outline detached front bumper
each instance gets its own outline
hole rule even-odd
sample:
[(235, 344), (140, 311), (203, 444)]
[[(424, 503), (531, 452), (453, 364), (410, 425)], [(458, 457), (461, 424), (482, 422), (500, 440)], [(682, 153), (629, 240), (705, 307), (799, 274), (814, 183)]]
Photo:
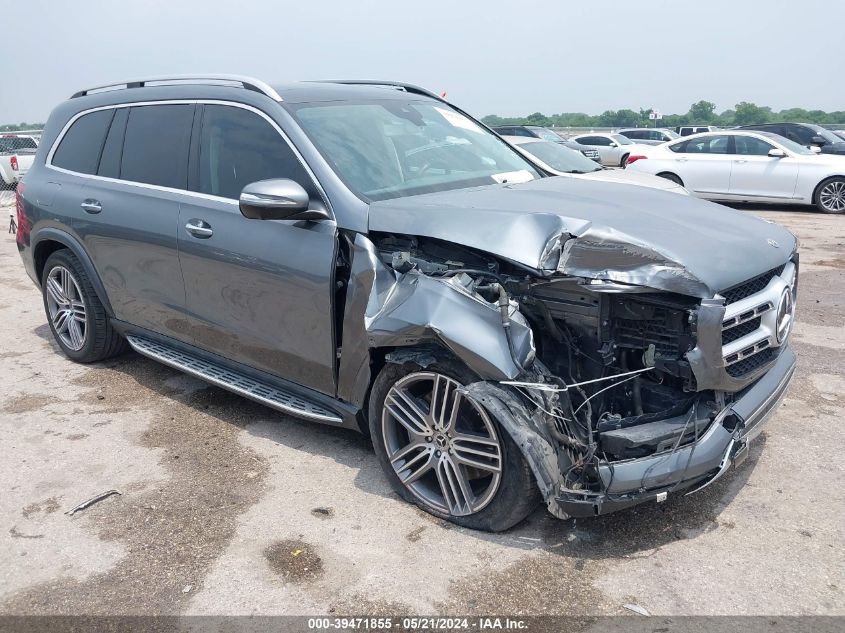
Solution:
[(673, 452), (667, 451), (646, 457), (616, 462), (600, 462), (599, 473), (605, 490), (601, 493), (560, 492), (550, 501), (550, 508), (556, 516), (585, 517), (605, 514), (651, 500), (663, 501), (670, 495), (697, 485), (700, 489), (721, 477), (732, 465), (740, 463), (747, 455), (749, 441), (760, 433), (764, 424), (784, 397), (795, 370), (796, 358), (788, 344), (782, 348), (776, 362), (759, 380), (744, 390), (734, 402), (723, 410), (697, 442), (684, 446)]

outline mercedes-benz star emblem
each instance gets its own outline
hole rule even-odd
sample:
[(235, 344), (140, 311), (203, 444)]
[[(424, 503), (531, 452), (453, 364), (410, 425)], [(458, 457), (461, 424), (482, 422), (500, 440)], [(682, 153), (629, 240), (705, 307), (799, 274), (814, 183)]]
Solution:
[(785, 288), (782, 294), (780, 302), (778, 307), (776, 336), (779, 344), (783, 344), (788, 336), (790, 332), (793, 320), (794, 310), (794, 305), (792, 293), (789, 288)]

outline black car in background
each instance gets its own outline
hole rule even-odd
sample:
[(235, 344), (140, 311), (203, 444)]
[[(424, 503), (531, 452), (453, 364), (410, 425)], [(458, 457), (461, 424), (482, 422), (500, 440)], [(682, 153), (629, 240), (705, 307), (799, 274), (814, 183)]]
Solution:
[(822, 153), (831, 154), (840, 154), (845, 155), (845, 140), (828, 130), (818, 125), (805, 123), (772, 123), (768, 124), (749, 125), (738, 128), (743, 129), (763, 131), (774, 133), (805, 146), (810, 147), (814, 146), (819, 147)]
[(562, 137), (550, 129), (539, 126), (527, 126), (514, 125), (510, 126), (498, 126), (491, 128), (502, 136), (516, 136), (542, 139), (553, 142), (561, 143), (569, 148), (581, 152), (584, 156), (600, 163), (600, 156), (598, 150), (581, 144), (575, 141), (569, 140)]

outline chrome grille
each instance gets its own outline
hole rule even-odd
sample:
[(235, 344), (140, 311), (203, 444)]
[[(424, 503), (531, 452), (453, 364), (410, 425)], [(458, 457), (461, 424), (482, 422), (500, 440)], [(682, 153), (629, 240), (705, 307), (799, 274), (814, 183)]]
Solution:
[(773, 360), (777, 355), (778, 349), (785, 341), (778, 341), (778, 311), (786, 289), (790, 290), (794, 299), (797, 270), (793, 261), (767, 272), (721, 293), (726, 301), (726, 308), (722, 324), (722, 354), (727, 373), (736, 378), (747, 375)]

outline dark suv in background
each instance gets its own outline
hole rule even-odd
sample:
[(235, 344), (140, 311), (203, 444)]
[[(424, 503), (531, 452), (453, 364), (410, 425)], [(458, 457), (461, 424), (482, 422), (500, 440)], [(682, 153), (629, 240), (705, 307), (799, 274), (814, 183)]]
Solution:
[(803, 123), (772, 123), (742, 126), (737, 129), (742, 129), (764, 131), (777, 134), (807, 147), (820, 147), (821, 153), (832, 154), (845, 154), (845, 141), (832, 132), (818, 125)]
[(32, 167), (17, 190), (17, 245), (27, 272), (40, 289), (50, 329), (63, 353), (77, 362), (99, 361), (132, 350), (288, 414), (369, 434), (382, 469), (399, 495), (435, 515), (475, 529), (503, 530), (523, 519), (541, 498), (557, 517), (593, 516), (709, 484), (747, 454), (748, 446), (786, 391), (796, 362), (789, 344), (798, 267), (797, 241), (785, 228), (712, 203), (637, 186), (550, 176), (462, 110), (426, 90), (400, 83), (310, 82), (274, 87), (255, 79), (231, 76), (157, 77), (80, 91), (53, 110)]
[(539, 126), (524, 126), (514, 125), (512, 126), (498, 126), (491, 128), (502, 136), (514, 136), (532, 138), (538, 138), (544, 140), (562, 144), (570, 149), (581, 152), (586, 157), (596, 162), (600, 162), (600, 156), (597, 150), (579, 143), (562, 137), (552, 130)]

